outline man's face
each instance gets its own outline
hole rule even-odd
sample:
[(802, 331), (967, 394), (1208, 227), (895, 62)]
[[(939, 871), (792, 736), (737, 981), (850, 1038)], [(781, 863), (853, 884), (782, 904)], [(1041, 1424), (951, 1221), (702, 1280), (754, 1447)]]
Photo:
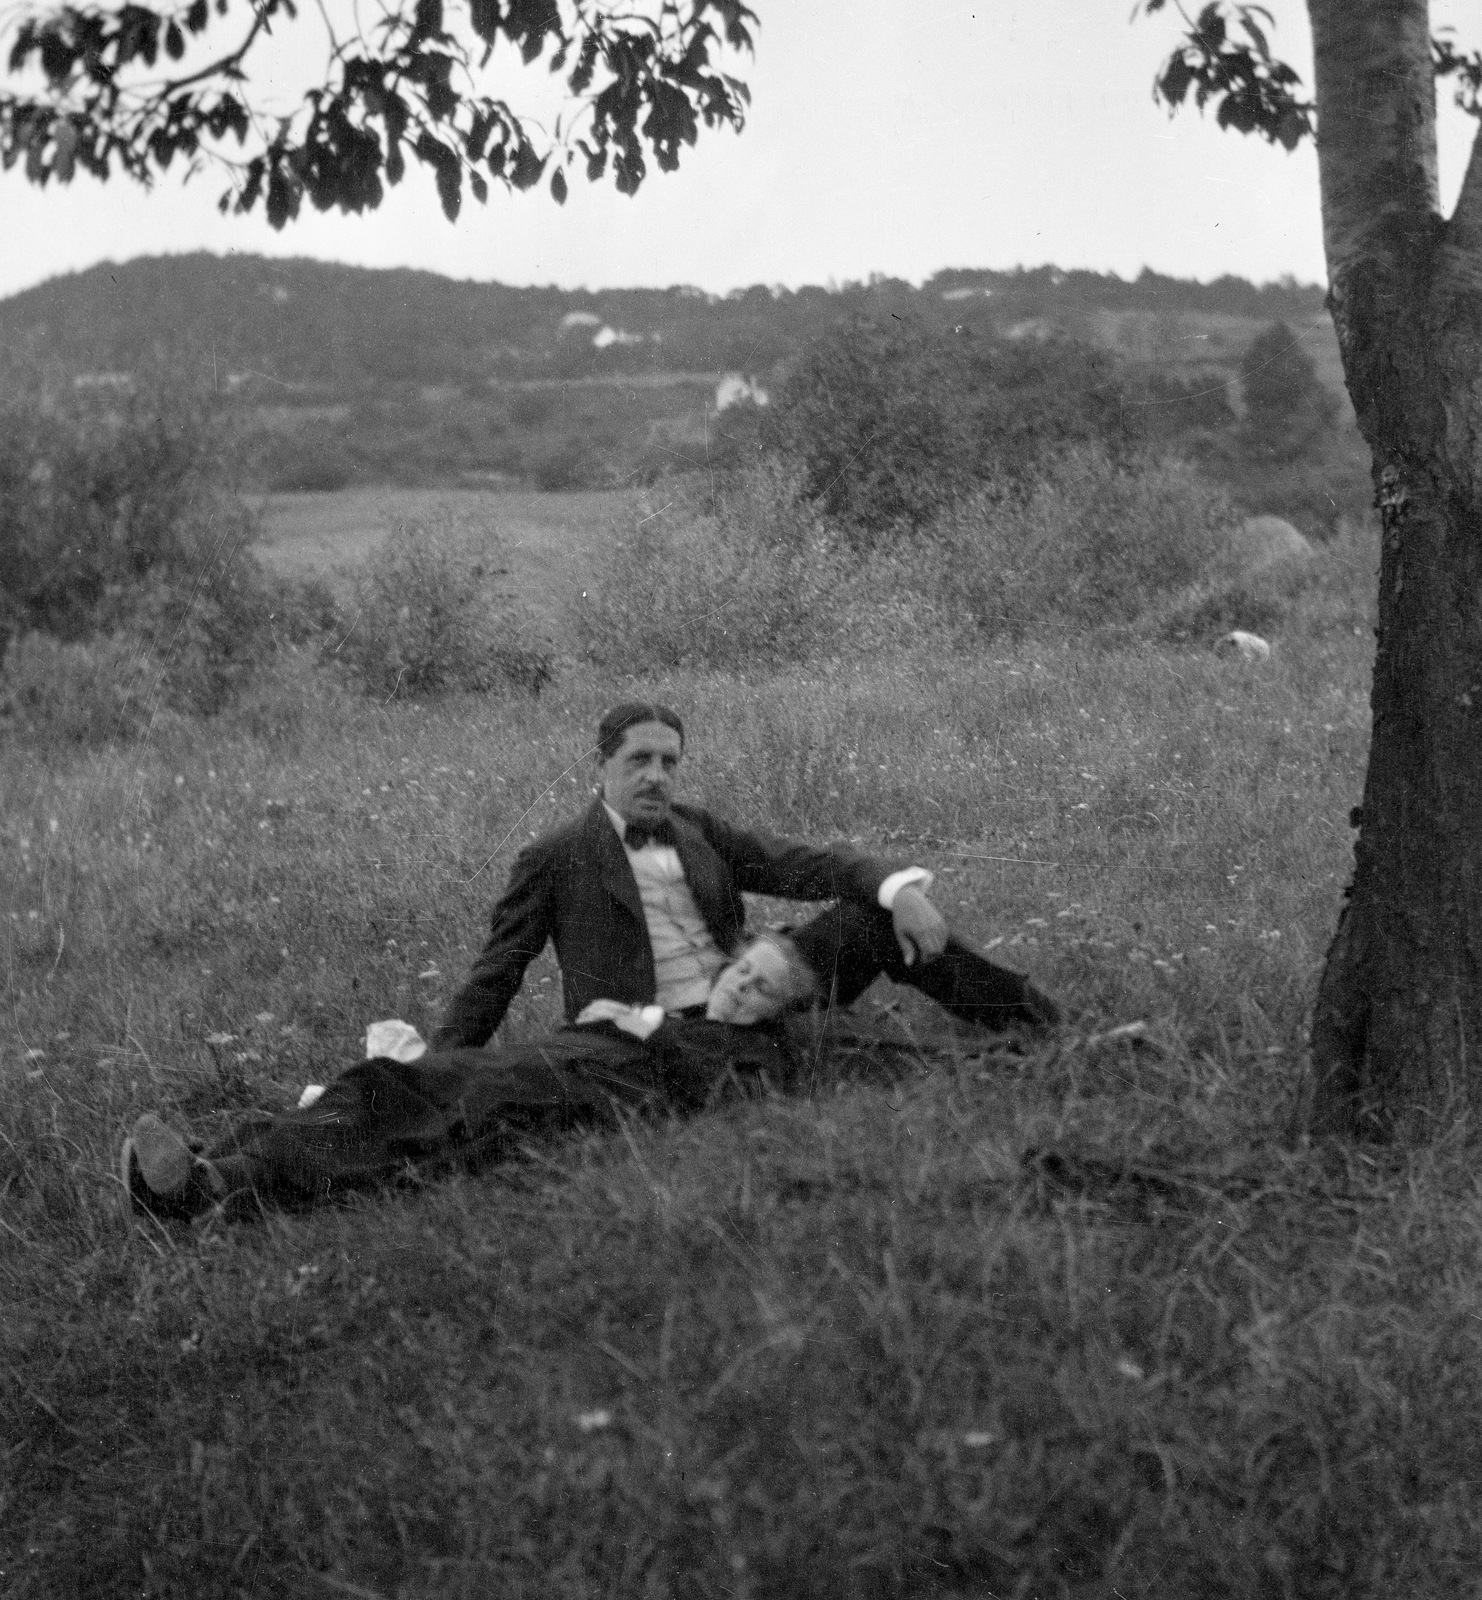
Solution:
[(682, 755), (682, 739), (676, 730), (661, 722), (643, 722), (625, 730), (622, 744), (610, 758), (600, 763), (598, 770), (603, 799), (626, 820), (650, 826), (668, 818), (673, 781)]
[(733, 963), (722, 971), (707, 1002), (706, 1017), (735, 1026), (750, 1026), (807, 1003), (817, 986), (812, 974), (794, 953), (790, 956), (777, 939), (761, 938), (751, 943)]

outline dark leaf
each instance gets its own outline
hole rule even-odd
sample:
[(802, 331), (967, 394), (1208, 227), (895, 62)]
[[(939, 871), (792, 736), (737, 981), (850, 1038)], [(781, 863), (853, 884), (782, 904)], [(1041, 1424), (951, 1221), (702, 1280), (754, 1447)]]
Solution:
[(266, 215), (270, 225), (279, 231), (297, 211), (297, 198), (289, 179), (281, 166), (275, 164), (268, 180), (266, 203)]
[(523, 191), (533, 187), (539, 180), (544, 170), (545, 162), (527, 141), (522, 141), (517, 151), (512, 171), (509, 176), (514, 187)]
[(460, 101), (458, 94), (445, 82), (435, 82), (428, 88), (425, 99), (429, 113), (435, 121), (444, 121), (458, 108)]
[(1206, 5), (1200, 14), (1193, 33), (1196, 43), (1213, 55), (1218, 52), (1226, 37), (1226, 26), (1218, 4), (1211, 3)]
[(567, 181), (562, 170), (558, 167), (553, 173), (550, 185), (551, 194), (558, 204), (564, 205), (568, 192)]
[(595, 64), (600, 49), (596, 35), (590, 34), (583, 39), (577, 64), (568, 80), (568, 86), (573, 94), (579, 95), (585, 93), (590, 86), (593, 79)]
[(23, 68), (27, 58), (36, 46), (37, 34), (34, 22), (28, 19), (20, 25), (17, 31), (17, 38), (11, 50), (8, 62), (9, 70), (13, 73), (20, 72)]
[(54, 152), (52, 166), (53, 173), (61, 183), (69, 183), (73, 175), (77, 138), (74, 126), (69, 118), (61, 117), (56, 122), (53, 132)]
[(415, 19), (411, 37), (413, 44), (441, 35), (443, 30), (443, 7), (442, 0), (416, 0)]
[(449, 222), (456, 222), (461, 209), (461, 170), (456, 163), (449, 167), (439, 166), (435, 176), (436, 185), (444, 214)]
[(470, 0), (470, 19), (473, 30), (478, 37), (491, 45), (503, 20), (502, 8), (498, 0)]
[(165, 46), (167, 54), (174, 60), (179, 60), (183, 56), (185, 47), (181, 29), (175, 21), (171, 20), (167, 27), (165, 37)]
[(456, 221), (461, 207), (461, 186), (462, 168), (456, 153), (424, 129), (419, 135), (414, 146), (418, 158), (434, 167), (436, 185), (443, 210), (449, 221)]
[(261, 157), (256, 157), (248, 165), (246, 171), (246, 179), (242, 187), (237, 203), (237, 210), (244, 213), (250, 211), (255, 204), (261, 193), (264, 175), (265, 163)]
[(1158, 91), (1171, 106), (1181, 105), (1194, 75), (1192, 70), (1181, 54), (1170, 59), (1158, 84)]
[(1306, 117), (1294, 108), (1288, 107), (1281, 114), (1276, 125), (1275, 136), (1285, 149), (1293, 151), (1310, 128)]
[(1262, 59), (1269, 59), (1270, 55), (1269, 45), (1265, 34), (1252, 18), (1249, 12), (1243, 12), (1240, 17), (1241, 25), (1251, 39)]
[(388, 140), (393, 146), (403, 137), (409, 121), (409, 114), (406, 104), (398, 94), (386, 93), (383, 115), (388, 135)]
[(486, 180), (478, 172), (470, 172), (469, 177), (470, 188), (476, 199), (481, 203), (486, 203), (488, 198), (488, 186)]
[(40, 35), (40, 55), (42, 67), (48, 78), (54, 83), (63, 82), (70, 72), (76, 57), (68, 41), (55, 29), (49, 29)]

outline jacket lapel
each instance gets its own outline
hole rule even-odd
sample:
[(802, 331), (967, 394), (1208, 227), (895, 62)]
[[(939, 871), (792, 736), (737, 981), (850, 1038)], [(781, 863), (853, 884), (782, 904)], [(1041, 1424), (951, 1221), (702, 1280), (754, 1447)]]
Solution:
[(598, 867), (597, 875), (603, 887), (636, 918), (641, 928), (646, 926), (639, 890), (625, 851), (600, 796), (593, 804), (587, 819), (588, 840), (595, 854)]
[(720, 947), (727, 950), (730, 938), (725, 911), (726, 895), (718, 857), (698, 827), (676, 812), (670, 812), (677, 850), (688, 887), (698, 910)]

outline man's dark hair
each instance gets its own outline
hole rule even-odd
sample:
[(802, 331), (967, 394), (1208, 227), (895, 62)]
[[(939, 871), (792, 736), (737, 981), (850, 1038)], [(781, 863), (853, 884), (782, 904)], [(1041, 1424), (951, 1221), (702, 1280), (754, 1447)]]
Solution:
[(682, 721), (676, 712), (665, 706), (640, 702), (624, 702), (608, 710), (602, 717), (597, 730), (598, 748), (601, 760), (606, 762), (618, 751), (629, 728), (648, 722), (658, 722), (675, 730), (680, 738), (682, 752), (685, 738)]

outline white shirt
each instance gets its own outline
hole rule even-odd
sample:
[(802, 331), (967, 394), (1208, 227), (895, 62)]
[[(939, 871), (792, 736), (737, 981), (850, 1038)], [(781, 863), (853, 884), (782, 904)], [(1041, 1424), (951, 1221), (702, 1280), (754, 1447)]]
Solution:
[[(626, 843), (626, 820), (604, 800), (604, 807), (622, 842), (637, 884), (653, 952), (657, 1004), (670, 1013), (706, 1003), (719, 972), (728, 964), (731, 958), (716, 945), (687, 885), (677, 849), (651, 840), (636, 850)], [(891, 910), (897, 892), (909, 883), (930, 887), (932, 873), (915, 866), (889, 875), (881, 885), (877, 899), (883, 908)]]

